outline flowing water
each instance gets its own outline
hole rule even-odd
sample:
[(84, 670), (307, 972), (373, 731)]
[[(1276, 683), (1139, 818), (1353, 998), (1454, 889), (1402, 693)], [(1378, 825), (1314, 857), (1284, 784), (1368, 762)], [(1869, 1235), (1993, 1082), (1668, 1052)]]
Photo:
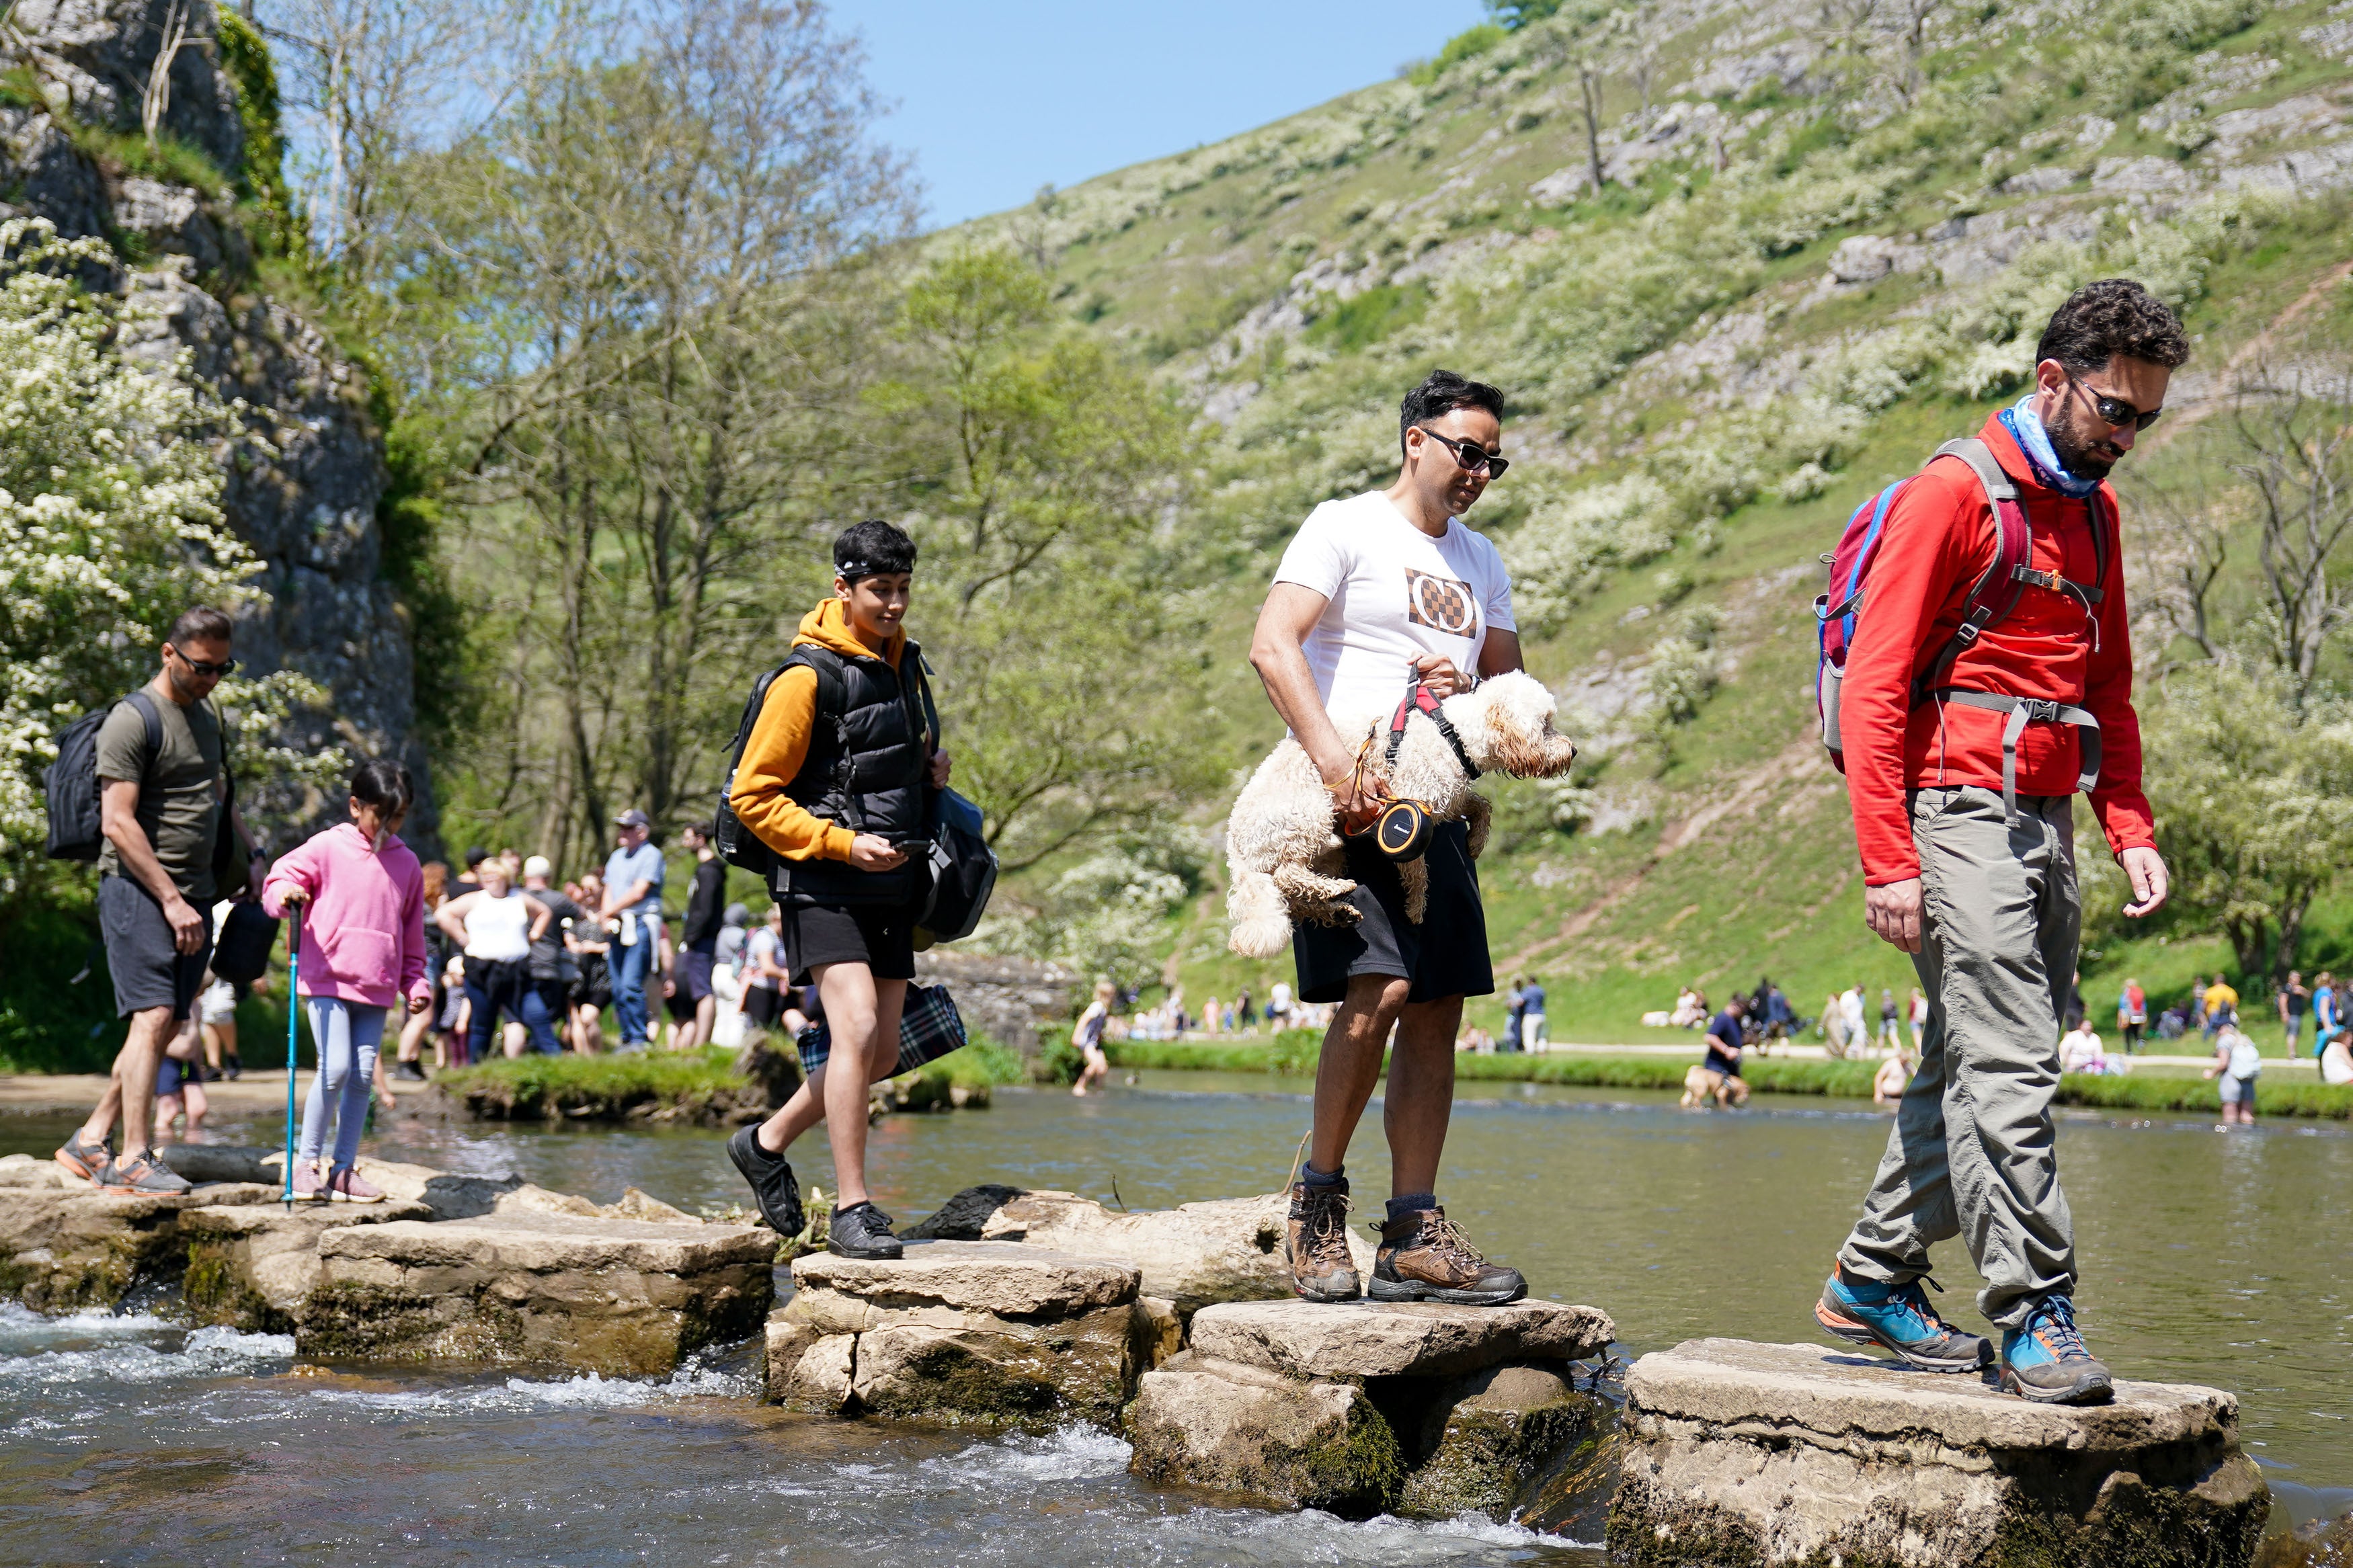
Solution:
[[(290, 1339), (175, 1327), (166, 1300), (129, 1313), (47, 1320), (0, 1307), (0, 1563), (816, 1563), (1199, 1564), (1599, 1563), (1591, 1545), (1473, 1520), (1434, 1525), (1258, 1511), (1139, 1487), (1126, 1476), (1124, 1446), (1100, 1434), (992, 1439), (788, 1416), (759, 1405), (752, 1346), (719, 1352), (662, 1383), (501, 1374), (418, 1376), (296, 1366)], [(1707, 1332), (1780, 1341), (1815, 1338), (1809, 1308), (1885, 1140), (1885, 1119), (1851, 1104), (1759, 1099), (1741, 1114), (1680, 1113), (1663, 1095), (1476, 1085), (1457, 1106), (1442, 1198), (1474, 1237), (1528, 1273), (1535, 1292), (1605, 1306), (1631, 1355)], [(2196, 1119), (2069, 1114), (2059, 1142), (2084, 1270), (2080, 1315), (2095, 1349), (2127, 1376), (2206, 1383), (2241, 1394), (2246, 1443), (2275, 1488), (2274, 1527), (2353, 1508), (2353, 1269), (2340, 1212), (2353, 1187), (2353, 1134), (2338, 1125), (2282, 1122), (2224, 1133)], [(1136, 1209), (1278, 1187), (1307, 1120), (1301, 1084), (1266, 1079), (1153, 1074), (1101, 1098), (1006, 1092), (988, 1111), (887, 1119), (871, 1135), (878, 1203), (906, 1218), (984, 1179), (1071, 1189)], [(374, 1140), (384, 1156), (528, 1179), (608, 1202), (631, 1184), (689, 1209), (744, 1197), (714, 1133), (396, 1125)], [(54, 1148), (63, 1119), (0, 1117), (0, 1153)], [(1939, 1270), (1949, 1313), (1968, 1325), (1977, 1279), (1956, 1245)], [(1386, 1184), (1377, 1109), (1351, 1156), (1361, 1192)], [(803, 1178), (832, 1186), (819, 1139), (806, 1147)]]

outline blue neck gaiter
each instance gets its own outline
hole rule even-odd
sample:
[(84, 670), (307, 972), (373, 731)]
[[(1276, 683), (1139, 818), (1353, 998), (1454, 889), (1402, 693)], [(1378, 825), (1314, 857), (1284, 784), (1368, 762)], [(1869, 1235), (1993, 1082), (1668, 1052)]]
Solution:
[(2018, 441), (2041, 485), (2073, 499), (2086, 499), (2097, 491), (2102, 478), (2080, 479), (2065, 468), (2056, 454), (2044, 424), (2031, 406), (2036, 394), (2031, 391), (2016, 404), (2001, 411), (2000, 417), (2002, 424)]

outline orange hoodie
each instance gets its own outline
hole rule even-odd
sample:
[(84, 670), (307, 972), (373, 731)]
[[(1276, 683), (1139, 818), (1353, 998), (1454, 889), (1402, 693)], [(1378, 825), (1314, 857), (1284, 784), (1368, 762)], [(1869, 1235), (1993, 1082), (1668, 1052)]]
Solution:
[[(817, 678), (814, 670), (798, 666), (786, 670), (769, 688), (739, 763), (728, 804), (741, 822), (781, 858), (789, 860), (849, 860), (854, 836), (849, 827), (813, 816), (785, 792), (806, 761), (816, 712)], [(877, 657), (855, 637), (841, 600), (829, 597), (803, 617), (792, 647), (822, 646), (846, 658)], [(881, 656), (896, 670), (906, 641), (902, 629)]]

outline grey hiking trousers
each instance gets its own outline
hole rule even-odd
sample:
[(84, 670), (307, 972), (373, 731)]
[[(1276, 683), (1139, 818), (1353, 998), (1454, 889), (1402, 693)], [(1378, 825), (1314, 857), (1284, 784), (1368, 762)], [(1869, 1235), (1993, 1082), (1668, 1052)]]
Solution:
[(2080, 925), (2071, 796), (2019, 796), (2017, 826), (2007, 827), (2000, 792), (1980, 787), (1917, 790), (1910, 808), (1924, 889), (1924, 944), (1913, 960), (1930, 1005), (1919, 1065), (1905, 1094), (1862, 1214), (1838, 1256), (1840, 1264), (1857, 1277), (1902, 1284), (1928, 1273), (1930, 1246), (1958, 1234), (1986, 1281), (1978, 1304), (1988, 1320), (2003, 1330), (2020, 1326), (2041, 1295), (2073, 1291), (2075, 1269), (2072, 1219), (2058, 1177), (2051, 1103), (2059, 1080), (2059, 1021), (2076, 963)]

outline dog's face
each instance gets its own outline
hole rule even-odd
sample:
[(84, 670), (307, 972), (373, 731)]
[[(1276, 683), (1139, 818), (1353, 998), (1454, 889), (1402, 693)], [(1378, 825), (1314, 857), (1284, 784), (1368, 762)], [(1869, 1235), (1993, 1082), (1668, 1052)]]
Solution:
[(1488, 679), (1472, 694), (1448, 701), (1450, 721), (1457, 700), (1470, 705), (1472, 724), (1457, 724), (1467, 749), (1480, 768), (1523, 778), (1551, 778), (1567, 773), (1577, 753), (1573, 742), (1553, 730), (1557, 700), (1544, 684), (1524, 672), (1512, 672)]

